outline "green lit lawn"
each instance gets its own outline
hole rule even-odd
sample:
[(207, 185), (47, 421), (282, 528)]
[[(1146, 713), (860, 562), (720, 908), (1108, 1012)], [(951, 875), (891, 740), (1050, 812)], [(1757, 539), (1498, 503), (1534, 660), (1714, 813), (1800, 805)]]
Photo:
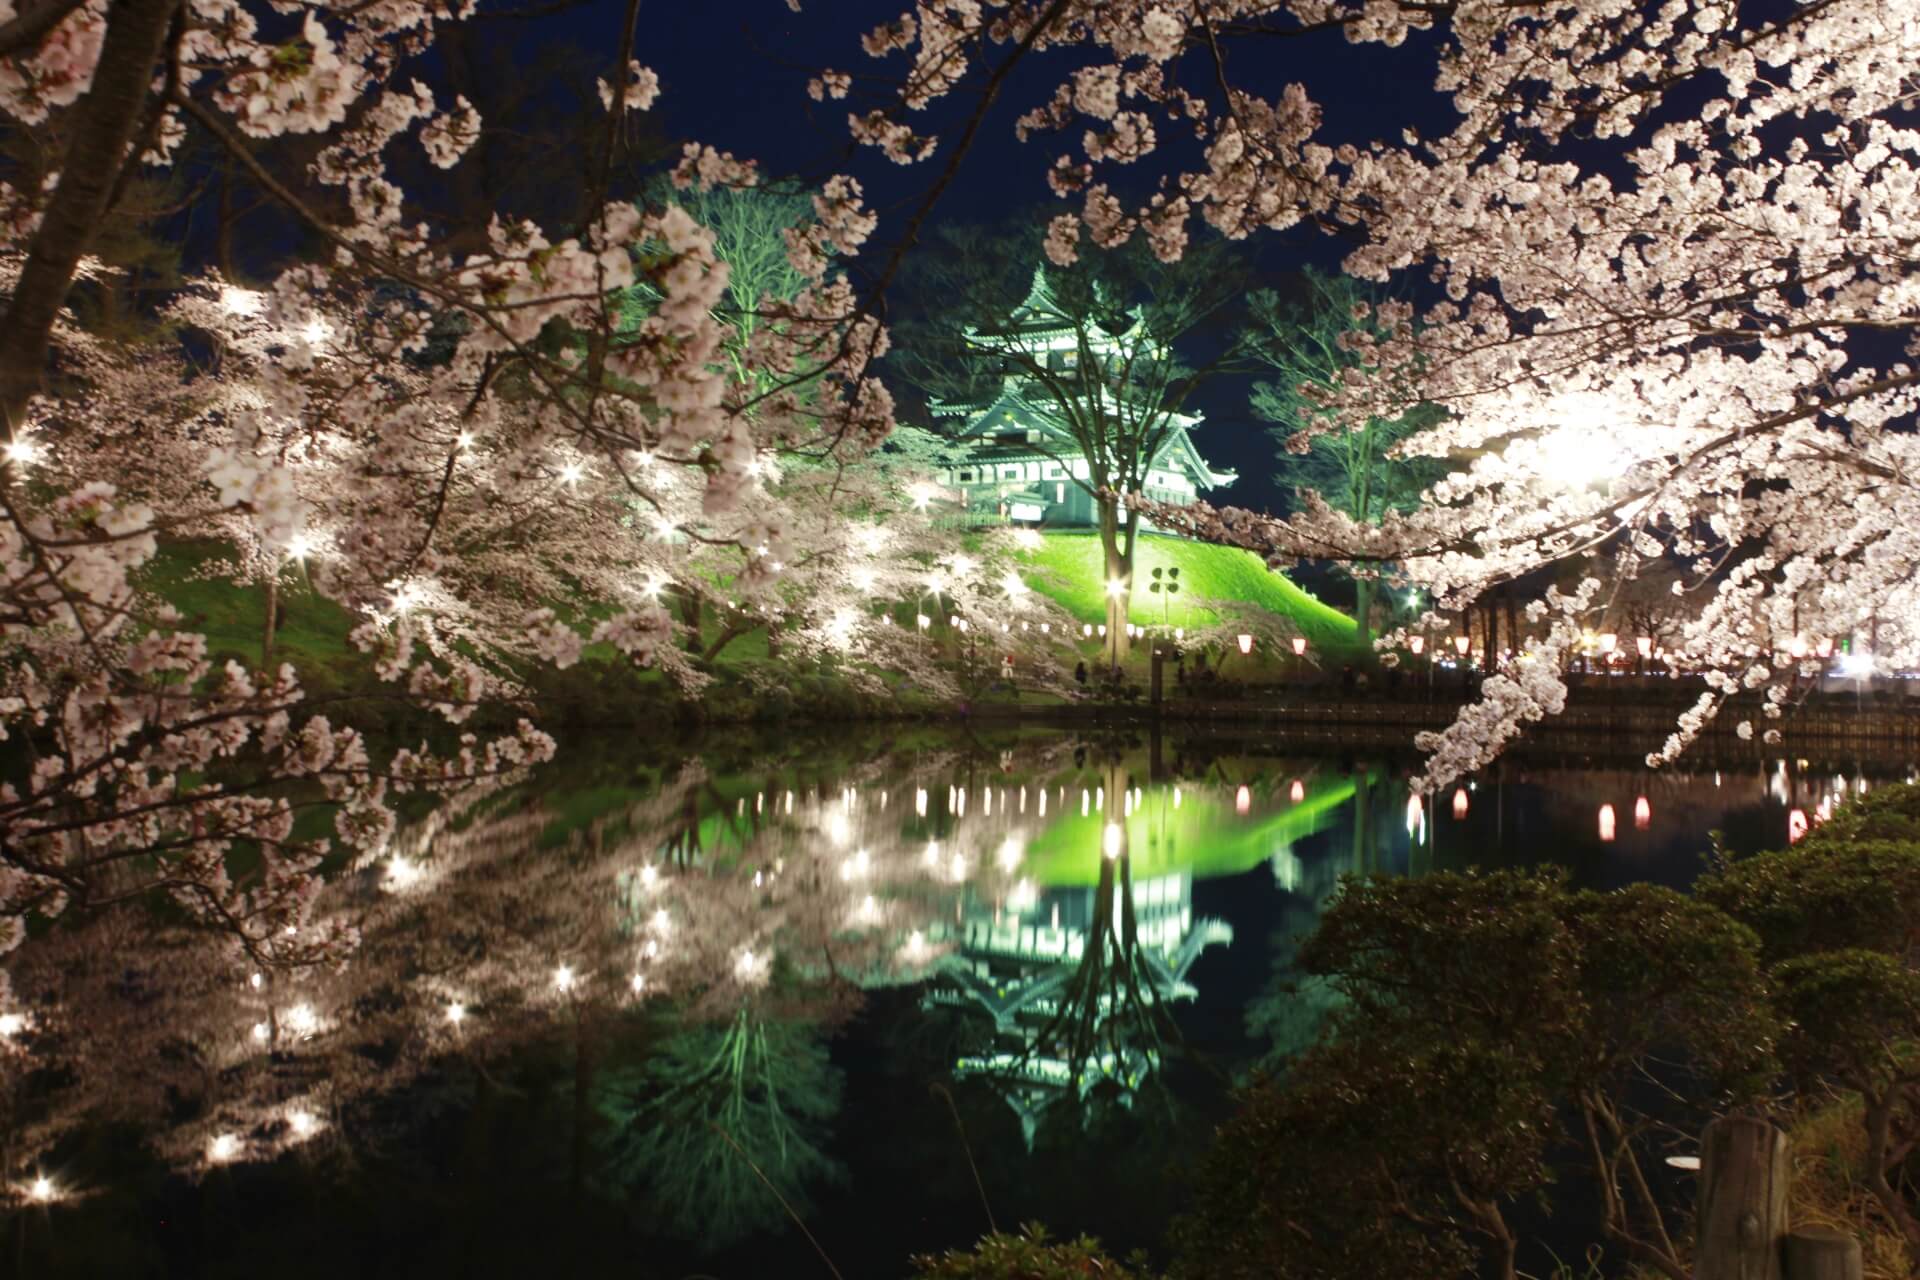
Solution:
[[(177, 608), (190, 628), (206, 635), (209, 655), (220, 661), (232, 657), (252, 669), (261, 663), (266, 594), (264, 586), (237, 588), (230, 581), (195, 576), (205, 564), (226, 554), (225, 549), (211, 542), (166, 543), (143, 571), (141, 584)], [(286, 614), (274, 640), (276, 657), (296, 664), (311, 689), (315, 672), (326, 673), (321, 682), (337, 689), (371, 684), (372, 660), (354, 649), (347, 638), (357, 620), (347, 609), (309, 589), (300, 574), (290, 573), (283, 578), (280, 598)]]
[[(1245, 550), (1154, 535), (1142, 535), (1136, 549), (1132, 621), (1194, 628), (1216, 622), (1216, 615), (1204, 606), (1211, 600), (1236, 600), (1294, 620), (1314, 645), (1351, 645), (1356, 629), (1352, 619), (1320, 601), (1278, 573), (1268, 570), (1260, 558)], [(1099, 622), (1105, 617), (1105, 572), (1098, 537), (1090, 531), (1047, 534), (1042, 549), (1022, 557), (1033, 569), (1024, 575), (1032, 589), (1045, 593), (1084, 622)], [(1162, 598), (1146, 590), (1154, 568), (1178, 567), (1180, 590), (1163, 613)]]

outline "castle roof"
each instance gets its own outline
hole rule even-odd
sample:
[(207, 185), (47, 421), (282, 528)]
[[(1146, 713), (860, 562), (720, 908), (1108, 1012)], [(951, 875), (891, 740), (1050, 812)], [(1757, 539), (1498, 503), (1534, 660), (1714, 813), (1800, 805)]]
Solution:
[[(1035, 406), (1018, 392), (1017, 381), (1010, 379), (998, 395), (989, 401), (971, 403), (935, 402), (929, 407), (936, 416), (969, 418), (955, 439), (970, 448), (968, 456), (981, 462), (1079, 454), (1079, 447), (1044, 407)], [(1204, 489), (1232, 483), (1238, 477), (1235, 471), (1213, 469), (1199, 453), (1189, 433), (1202, 422), (1198, 415), (1167, 414), (1170, 428), (1167, 440), (1153, 461), (1154, 465), (1179, 467), (1193, 477), (1196, 487)], [(1032, 443), (999, 439), (1003, 433), (1037, 431), (1042, 440)]]

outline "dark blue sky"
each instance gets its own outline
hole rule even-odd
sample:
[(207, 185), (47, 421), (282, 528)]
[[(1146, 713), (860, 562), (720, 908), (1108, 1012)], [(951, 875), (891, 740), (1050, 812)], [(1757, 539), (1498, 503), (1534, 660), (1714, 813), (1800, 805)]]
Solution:
[[(889, 248), (928, 185), (948, 161), (947, 146), (920, 166), (896, 167), (871, 149), (851, 147), (845, 125), (849, 102), (816, 104), (805, 93), (806, 80), (824, 66), (851, 72), (872, 78), (874, 95), (905, 65), (901, 59), (870, 60), (858, 46), (863, 32), (903, 11), (901, 0), (806, 0), (805, 13), (793, 15), (783, 0), (727, 0), (717, 4), (651, 4), (643, 7), (639, 59), (660, 73), (663, 91), (654, 113), (667, 132), (755, 158), (767, 174), (814, 181), (841, 171), (858, 177), (883, 220), (875, 243)], [(1406, 125), (1443, 125), (1451, 108), (1429, 88), (1433, 65), (1424, 50), (1350, 46), (1336, 33), (1250, 40), (1229, 49), (1229, 71), (1237, 84), (1268, 95), (1298, 80), (1324, 108), (1329, 142), (1395, 138)], [(1036, 57), (1014, 74), (932, 219), (992, 223), (1050, 200), (1044, 173), (1061, 146), (1078, 146), (1081, 129), (1022, 145), (1013, 135), (1016, 116), (1048, 99), (1053, 87), (1075, 64), (1069, 51)], [(1196, 404), (1208, 420), (1196, 439), (1211, 462), (1239, 470), (1242, 479), (1218, 498), (1269, 509), (1285, 501), (1272, 480), (1274, 445), (1246, 407), (1251, 378), (1220, 380), (1199, 393)], [(1344, 249), (1325, 233), (1303, 229), (1254, 237), (1243, 251), (1248, 289), (1278, 283), (1305, 264), (1333, 269)], [(621, 16), (619, 0), (604, 0), (567, 19), (590, 49), (600, 50)], [(953, 126), (975, 100), (964, 90), (927, 114), (930, 127)]]

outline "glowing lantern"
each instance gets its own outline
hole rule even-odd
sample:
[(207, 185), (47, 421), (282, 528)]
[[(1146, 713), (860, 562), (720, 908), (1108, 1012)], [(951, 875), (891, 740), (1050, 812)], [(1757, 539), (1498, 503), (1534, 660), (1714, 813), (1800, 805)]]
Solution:
[(1644, 795), (1636, 797), (1634, 812), (1634, 823), (1636, 830), (1647, 830), (1650, 825), (1650, 804), (1648, 798)]
[(1409, 648), (1413, 655), (1418, 656), (1423, 652), (1425, 641), (1425, 636), (1416, 635), (1409, 639)]
[(1829, 638), (1821, 638), (1816, 642), (1815, 651), (1818, 656), (1824, 659), (1831, 656), (1833, 648), (1833, 641)]
[(1296, 804), (1301, 803), (1305, 797), (1304, 783), (1300, 780), (1296, 779), (1291, 782), (1289, 793), (1290, 802)]
[(1808, 645), (1804, 638), (1796, 636), (1790, 643), (1789, 652), (1794, 659), (1804, 659), (1808, 653)]
[(1789, 812), (1787, 828), (1789, 844), (1795, 844), (1806, 835), (1808, 828), (1807, 816), (1803, 810), (1796, 808)]
[(1251, 634), (1242, 633), (1237, 636), (1237, 645), (1242, 655), (1249, 655), (1252, 649), (1254, 638)]
[(1422, 797), (1417, 793), (1410, 795), (1406, 807), (1406, 824), (1410, 835), (1419, 826), (1423, 818), (1424, 808)]
[(1455, 820), (1463, 820), (1468, 816), (1470, 803), (1468, 795), (1464, 788), (1457, 788), (1452, 798), (1452, 815)]
[(1247, 786), (1243, 785), (1237, 788), (1235, 799), (1236, 814), (1244, 815), (1249, 812), (1251, 799), (1250, 790)]
[(1459, 655), (1463, 658), (1468, 654), (1471, 643), (1469, 635), (1460, 635), (1453, 638), (1455, 647)]
[(1121, 852), (1123, 832), (1119, 823), (1107, 823), (1104, 829), (1103, 836), (1103, 852), (1105, 857), (1110, 860), (1117, 859)]
[(1598, 827), (1599, 839), (1604, 843), (1610, 843), (1614, 841), (1616, 832), (1616, 818), (1614, 809), (1611, 804), (1602, 804), (1598, 812)]
[(1091, 624), (1083, 624), (1083, 637), (1091, 637), (1093, 634), (1093, 628)]
[(1636, 647), (1640, 656), (1643, 660), (1652, 656), (1653, 642), (1652, 638), (1645, 636), (1636, 637)]
[(1293, 651), (1297, 657), (1303, 656), (1306, 651), (1308, 642), (1304, 637), (1297, 636), (1292, 639), (1292, 645)]

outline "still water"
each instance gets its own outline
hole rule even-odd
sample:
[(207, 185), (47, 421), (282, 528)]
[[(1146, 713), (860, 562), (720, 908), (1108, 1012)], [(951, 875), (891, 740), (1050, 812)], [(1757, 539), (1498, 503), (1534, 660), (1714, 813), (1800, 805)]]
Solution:
[(15, 1218), (8, 1262), (22, 1275), (451, 1275), (828, 1276), (901, 1277), (908, 1255), (969, 1243), (988, 1227), (1042, 1221), (1056, 1234), (1093, 1233), (1118, 1250), (1156, 1247), (1235, 1082), (1310, 1040), (1325, 1002), (1289, 963), (1343, 876), (1559, 863), (1585, 886), (1690, 882), (1716, 829), (1737, 850), (1781, 845), (1845, 794), (1911, 775), (1908, 761), (1705, 760), (1662, 774), (1578, 758), (1515, 756), (1484, 777), (1416, 798), (1414, 757), (1200, 733), (1163, 736), (913, 730), (581, 747), (533, 775), (416, 812), (382, 855), (337, 867), (322, 907), (359, 930), (359, 951), (342, 970), (275, 979), (166, 924), (123, 916), (28, 941), (13, 976), (36, 1021), (7, 1063), (11, 1158), (31, 1206)]

